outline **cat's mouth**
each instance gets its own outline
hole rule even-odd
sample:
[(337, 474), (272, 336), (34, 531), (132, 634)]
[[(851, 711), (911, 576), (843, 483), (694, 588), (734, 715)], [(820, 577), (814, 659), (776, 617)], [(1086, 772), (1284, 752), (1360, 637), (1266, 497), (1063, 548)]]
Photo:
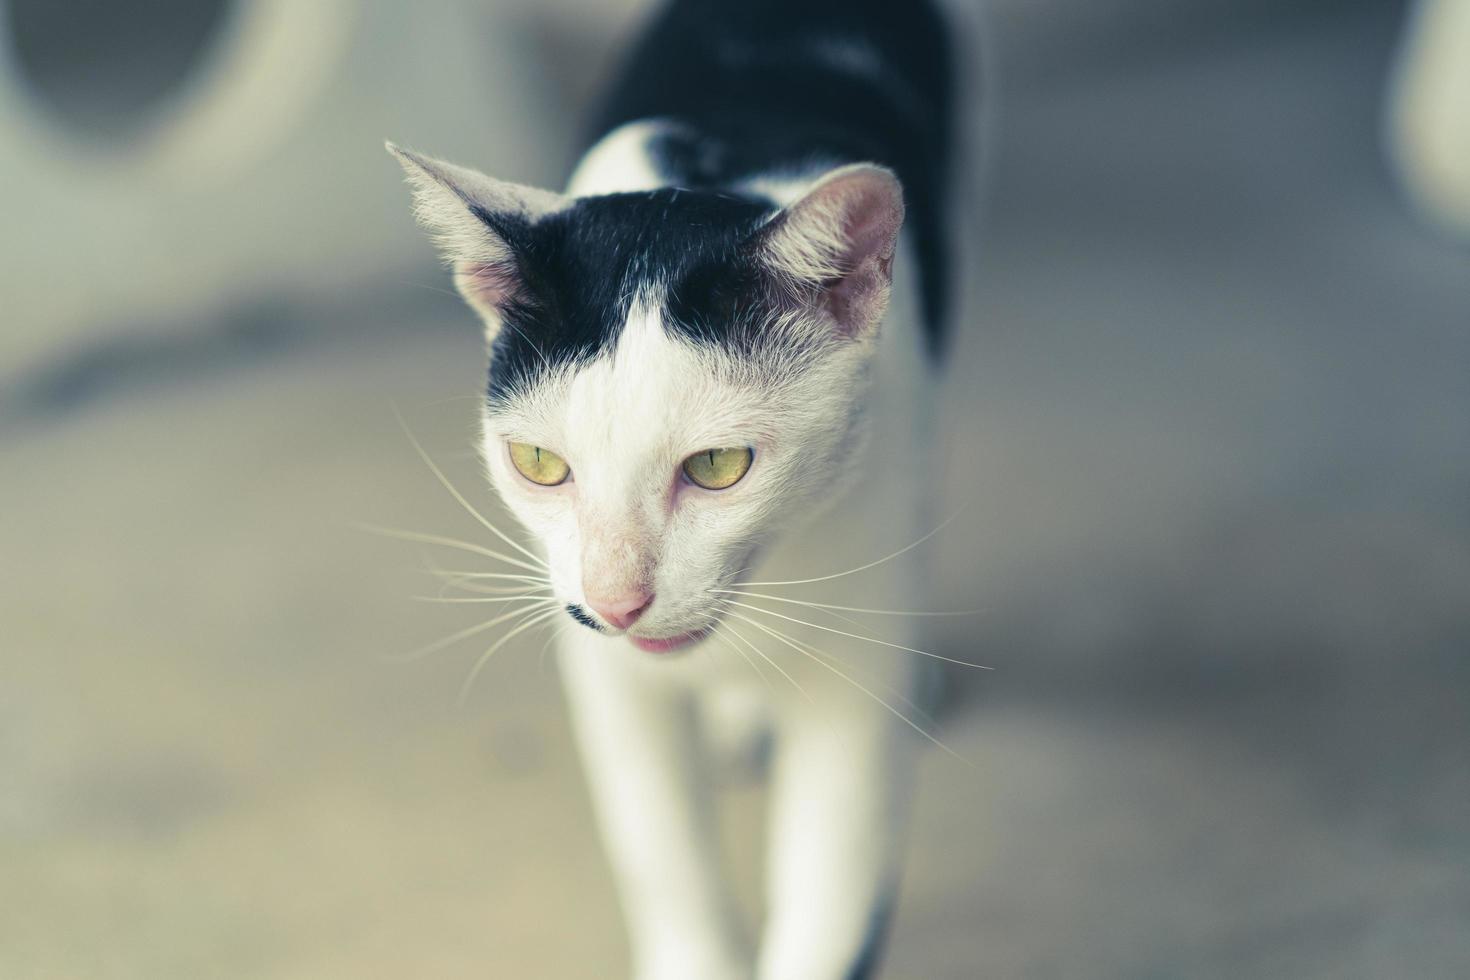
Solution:
[(627, 639), (637, 648), (646, 652), (658, 654), (669, 653), (689, 647), (707, 637), (715, 628), (711, 626), (665, 638), (640, 637), (628, 635)]
[[(709, 636), (716, 628), (716, 621), (696, 629), (669, 636), (639, 636), (628, 633), (622, 634), (633, 646), (645, 652), (657, 654), (671, 653), (691, 647)], [(607, 629), (603, 624), (593, 617), (579, 604), (570, 603), (565, 606), (566, 611), (574, 620), (598, 633), (606, 633)]]

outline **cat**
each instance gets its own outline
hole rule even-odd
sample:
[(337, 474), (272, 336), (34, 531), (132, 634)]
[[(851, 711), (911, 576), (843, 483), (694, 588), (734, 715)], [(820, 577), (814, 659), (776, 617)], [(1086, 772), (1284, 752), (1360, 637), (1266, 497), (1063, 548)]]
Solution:
[[(464, 300), (483, 318), (490, 353), (482, 448), (489, 480), (538, 545), (528, 580), (551, 591), (528, 622), (562, 618), (559, 664), (603, 839), (617, 883), (640, 980), (836, 980), (874, 975), (894, 896), (919, 738), (902, 707), (923, 696), (927, 663), (905, 618), (903, 643), (875, 641), (855, 620), (866, 612), (921, 608), (925, 591), (921, 542), (935, 529), (929, 499), (938, 471), (933, 395), (952, 305), (947, 195), (954, 153), (955, 54), (947, 21), (930, 3), (883, 0), (675, 0), (654, 17), (610, 92), (591, 143), (562, 193), (510, 183), (388, 144), (410, 182), (418, 218), (437, 240)], [(766, 920), (757, 941), (745, 936), (717, 858), (707, 731), (712, 719), (736, 717), (771, 740)]]

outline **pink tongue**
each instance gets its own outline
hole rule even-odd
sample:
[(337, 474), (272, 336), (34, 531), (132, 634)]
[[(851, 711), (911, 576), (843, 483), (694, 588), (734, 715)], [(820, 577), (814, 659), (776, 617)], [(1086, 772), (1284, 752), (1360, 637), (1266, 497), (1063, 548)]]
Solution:
[(655, 653), (661, 653), (671, 651), (687, 644), (694, 638), (690, 635), (684, 635), (662, 639), (649, 639), (633, 637), (629, 637), (630, 642), (638, 648), (646, 652)]

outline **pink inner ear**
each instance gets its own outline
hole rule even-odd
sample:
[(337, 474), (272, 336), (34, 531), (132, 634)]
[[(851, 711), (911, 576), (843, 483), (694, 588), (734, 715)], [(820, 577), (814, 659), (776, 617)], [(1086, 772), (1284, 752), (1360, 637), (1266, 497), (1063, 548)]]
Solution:
[(483, 262), (461, 261), (455, 264), (454, 279), (456, 287), (469, 304), (482, 312), (498, 311), (500, 307), (515, 298), (517, 282), (512, 262)]
[(856, 165), (833, 172), (793, 205), (772, 226), (772, 233), (765, 241), (767, 262), (795, 286), (798, 300), (824, 309), (833, 318), (832, 326), (840, 336), (855, 338), (871, 334), (878, 326), (886, 307), (891, 283), (892, 263), (904, 212), (901, 188), (892, 173), (873, 165)]
[(825, 302), (842, 336), (852, 337), (862, 334), (878, 321), (884, 311), (891, 281), (892, 253), (886, 256), (870, 255), (845, 275), (824, 287)]
[(884, 312), (891, 283), (893, 257), (902, 217), (902, 209), (895, 209), (884, 194), (865, 190), (848, 202), (843, 221), (844, 236), (848, 244), (843, 261), (846, 271), (839, 277), (824, 284), (826, 303), (842, 335), (857, 336), (875, 325)]

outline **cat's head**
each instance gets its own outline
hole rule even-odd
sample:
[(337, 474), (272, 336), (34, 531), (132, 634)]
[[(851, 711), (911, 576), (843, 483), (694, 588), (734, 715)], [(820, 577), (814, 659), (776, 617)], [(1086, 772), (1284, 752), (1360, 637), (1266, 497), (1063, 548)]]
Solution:
[(671, 649), (703, 635), (719, 619), (719, 592), (752, 562), (757, 548), (781, 528), (812, 513), (840, 492), (861, 437), (866, 374), (890, 290), (892, 261), (903, 216), (902, 192), (890, 171), (866, 164), (830, 170), (784, 208), (754, 197), (674, 189), (574, 198), (505, 182), (390, 146), (410, 178), (419, 219), (437, 238), (462, 296), (483, 318), (491, 352), (483, 447), (488, 473), (507, 505), (544, 546), (556, 596), (583, 625), (613, 635), (624, 631), (644, 650)]

